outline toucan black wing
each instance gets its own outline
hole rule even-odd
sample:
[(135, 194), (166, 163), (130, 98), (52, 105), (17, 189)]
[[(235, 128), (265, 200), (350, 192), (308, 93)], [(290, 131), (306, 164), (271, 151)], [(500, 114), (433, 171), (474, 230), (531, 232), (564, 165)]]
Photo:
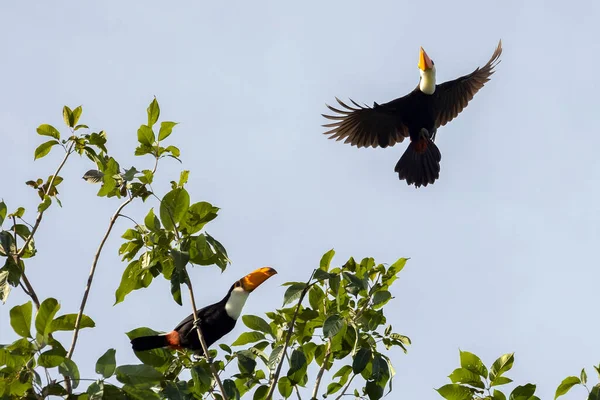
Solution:
[(434, 93), (435, 99), (435, 108), (437, 111), (436, 128), (443, 126), (456, 117), (468, 104), (468, 103), (490, 78), (494, 71), (495, 66), (500, 62), (499, 58), (502, 52), (502, 42), (500, 41), (494, 53), (486, 65), (482, 68), (478, 68), (472, 73), (451, 81), (446, 82), (437, 86)]
[(340, 109), (327, 105), (329, 109), (338, 115), (322, 115), (333, 122), (322, 126), (330, 129), (323, 134), (330, 135), (329, 139), (346, 140), (343, 142), (359, 147), (387, 147), (403, 141), (405, 137), (409, 136), (408, 130), (402, 122), (400, 114), (395, 109), (376, 104), (373, 108), (366, 106), (362, 106), (351, 100), (350, 100), (354, 106), (350, 106), (335, 98), (342, 108)]

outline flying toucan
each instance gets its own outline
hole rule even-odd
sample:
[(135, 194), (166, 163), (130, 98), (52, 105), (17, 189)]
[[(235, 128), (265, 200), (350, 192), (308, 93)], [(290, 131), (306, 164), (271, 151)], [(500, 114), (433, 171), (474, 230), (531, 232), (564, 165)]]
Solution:
[(373, 107), (362, 106), (350, 99), (353, 105), (348, 105), (336, 98), (342, 109), (326, 106), (338, 115), (322, 115), (327, 119), (335, 121), (322, 126), (330, 129), (325, 133), (329, 138), (343, 141), (357, 147), (387, 147), (403, 141), (405, 137), (410, 137), (410, 144), (396, 165), (395, 170), (401, 180), (405, 179), (408, 185), (414, 184), (416, 188), (433, 184), (439, 177), (441, 154), (434, 142), (437, 128), (445, 125), (453, 119), (466, 107), (468, 103), (491, 77), (502, 53), (502, 42), (500, 41), (492, 56), (485, 66), (457, 79), (436, 85), (436, 69), (434, 63), (421, 46), (418, 66), (420, 73), (420, 83), (411, 93), (384, 104), (374, 103)]
[[(263, 267), (252, 272), (234, 283), (229, 290), (227, 294), (221, 301), (203, 308), (197, 311), (199, 324), (205, 340), (208, 347), (228, 333), (233, 329), (249, 294), (266, 280), (277, 273), (275, 269), (268, 267)], [(203, 354), (199, 338), (194, 325), (194, 316), (193, 313), (177, 325), (174, 330), (165, 334), (139, 337), (130, 340), (134, 351), (140, 351), (166, 347), (177, 350), (186, 349), (192, 350), (199, 355)]]

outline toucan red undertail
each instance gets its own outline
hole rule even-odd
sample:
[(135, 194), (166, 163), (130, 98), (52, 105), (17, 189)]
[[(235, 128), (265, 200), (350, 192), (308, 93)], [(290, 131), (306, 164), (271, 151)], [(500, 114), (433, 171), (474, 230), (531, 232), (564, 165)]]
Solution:
[(336, 98), (342, 109), (326, 106), (338, 115), (322, 115), (333, 122), (322, 126), (330, 128), (325, 134), (330, 138), (359, 147), (387, 147), (403, 141), (405, 137), (410, 137), (410, 144), (396, 165), (395, 170), (401, 180), (405, 179), (408, 185), (414, 184), (416, 188), (432, 184), (439, 178), (441, 154), (434, 142), (437, 128), (445, 125), (453, 119), (466, 107), (468, 103), (490, 78), (502, 52), (501, 40), (491, 58), (485, 66), (457, 79), (436, 85), (436, 71), (434, 63), (421, 47), (418, 66), (420, 70), (420, 83), (411, 93), (381, 105), (374, 102), (374, 107), (362, 106), (350, 99), (354, 106), (350, 106)]
[[(233, 284), (226, 295), (221, 301), (203, 308), (197, 311), (199, 324), (205, 340), (208, 347), (228, 333), (233, 329), (249, 294), (266, 280), (277, 273), (274, 268), (264, 267), (252, 272)], [(192, 350), (199, 355), (203, 354), (199, 338), (194, 325), (194, 316), (193, 313), (177, 325), (174, 330), (165, 334), (139, 337), (131, 340), (133, 351), (140, 351), (166, 347), (173, 349), (187, 349)]]

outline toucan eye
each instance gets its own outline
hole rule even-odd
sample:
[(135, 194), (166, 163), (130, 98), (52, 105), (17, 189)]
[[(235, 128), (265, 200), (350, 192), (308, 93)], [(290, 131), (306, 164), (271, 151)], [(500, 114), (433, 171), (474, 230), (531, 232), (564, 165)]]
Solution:
[(236, 288), (241, 286), (241, 284), (238, 280), (234, 285), (235, 288), (236, 286)]

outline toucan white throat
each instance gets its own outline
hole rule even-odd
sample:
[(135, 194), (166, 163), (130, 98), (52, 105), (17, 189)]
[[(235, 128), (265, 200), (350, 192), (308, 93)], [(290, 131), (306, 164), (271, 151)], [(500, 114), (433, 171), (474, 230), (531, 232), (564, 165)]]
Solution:
[(248, 297), (250, 293), (246, 291), (240, 287), (235, 287), (231, 292), (229, 297), (225, 305), (225, 310), (228, 316), (233, 319), (237, 320), (241, 314), (243, 308)]
[(420, 74), (421, 78), (420, 80), (419, 87), (422, 92), (426, 94), (431, 95), (435, 92), (436, 86), (436, 71), (434, 65), (432, 68), (424, 70), (420, 70)]

